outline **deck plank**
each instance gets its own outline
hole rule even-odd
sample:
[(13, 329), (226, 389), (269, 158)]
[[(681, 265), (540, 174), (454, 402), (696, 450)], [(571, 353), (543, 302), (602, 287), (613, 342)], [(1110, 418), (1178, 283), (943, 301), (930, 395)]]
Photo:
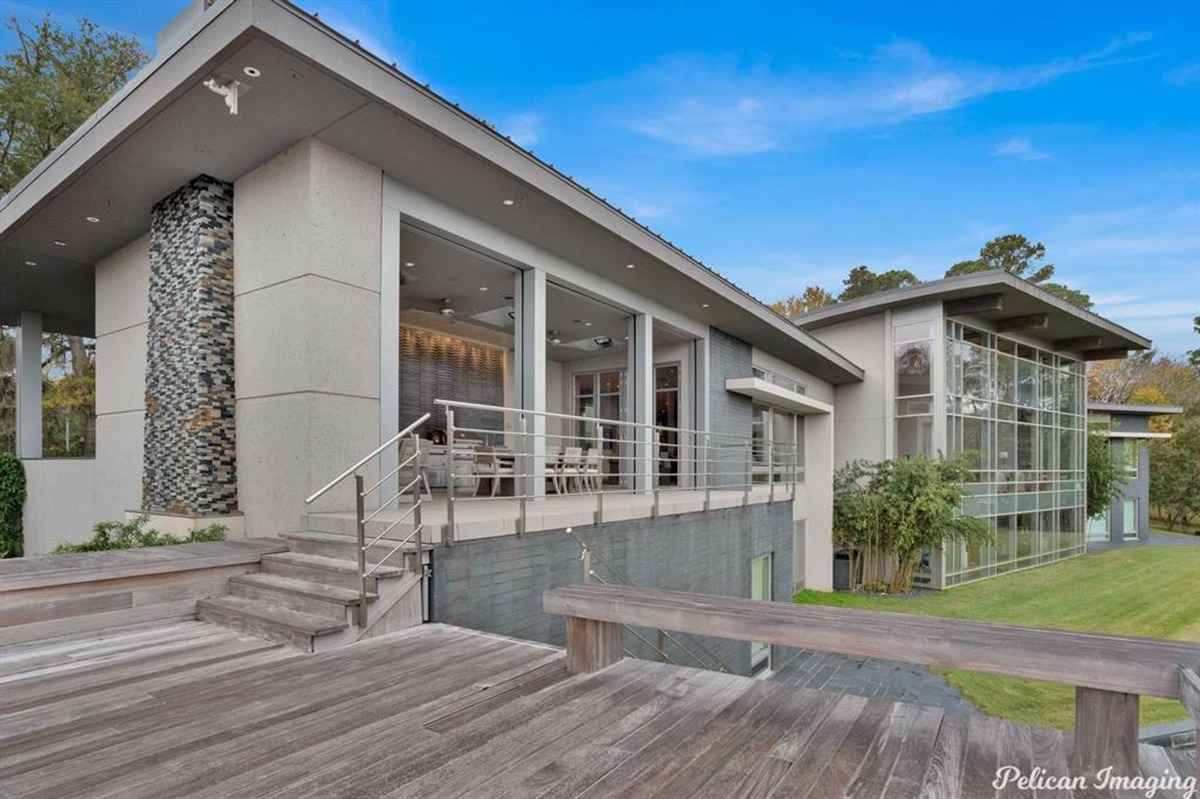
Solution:
[[(200, 622), (134, 626), (121, 631), (0, 648), (0, 796), (24, 799), (223, 797), (530, 797), (675, 796), (693, 798), (814, 796), (899, 799), (997, 796), (992, 783), (998, 763), (1069, 774), (1070, 735), (984, 717), (945, 715), (940, 709), (786, 686), (656, 662), (627, 659), (594, 674), (567, 674), (562, 650), (440, 625), (424, 626), (310, 657)], [(1191, 761), (1155, 747), (1141, 747), (1142, 768), (1147, 775), (1175, 771)], [(1037, 793), (1037, 797), (1082, 799), (1095, 791)], [(1003, 796), (1031, 796), (1030, 791), (1005, 791)]]

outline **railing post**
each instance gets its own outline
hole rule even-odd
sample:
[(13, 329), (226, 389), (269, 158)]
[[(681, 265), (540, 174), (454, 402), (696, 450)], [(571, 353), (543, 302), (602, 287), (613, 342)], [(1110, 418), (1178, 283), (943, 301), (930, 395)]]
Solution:
[(359, 579), (359, 598), (356, 613), (356, 624), (360, 627), (366, 627), (366, 596), (367, 592), (365, 524), (364, 517), (364, 480), (361, 474), (355, 474), (356, 518), (357, 561)]
[(716, 462), (712, 459), (711, 444), (711, 436), (707, 431), (704, 435), (704, 489), (705, 493), (704, 498), (704, 511), (707, 512), (711, 510), (711, 485), (712, 481), (711, 470), (712, 464)]
[(582, 547), (582, 554), (581, 558), (583, 565), (583, 575), (585, 583), (592, 583), (592, 559), (590, 549), (585, 543)]
[(1138, 737), (1139, 731), (1139, 695), (1081, 687), (1075, 687), (1075, 728), (1072, 764), (1077, 773), (1092, 774), (1105, 767), (1111, 767), (1115, 775), (1135, 775), (1139, 773)]
[(745, 474), (746, 480), (743, 491), (743, 506), (748, 506), (749, 502), (750, 494), (753, 483), (753, 441), (752, 439), (746, 443), (746, 470)]
[(773, 439), (766, 442), (767, 447), (768, 463), (767, 479), (769, 487), (768, 492), (768, 501), (773, 503), (775, 488), (775, 475), (774, 470), (775, 466), (774, 447)]
[[(519, 431), (521, 439), (521, 464), (520, 471), (522, 476), (519, 482), (519, 517), (516, 529), (516, 535), (522, 535), (526, 531), (527, 521), (527, 498), (534, 485), (534, 480), (529, 465), (531, 460), (528, 456), (530, 449), (530, 443), (527, 436), (528, 428), (526, 414), (522, 413), (519, 417)], [(518, 482), (514, 474), (514, 491), (518, 491)]]
[(446, 452), (447, 476), (447, 525), (443, 533), (443, 544), (447, 546), (453, 545), (455, 537), (455, 485), (456, 481), (454, 444), (455, 440), (454, 426), (454, 409), (447, 407), (445, 412), (446, 416), (447, 437)]
[(420, 597), (420, 620), (425, 621), (426, 609), (425, 593), (426, 587), (426, 578), (423, 561), (423, 514), (422, 507), (421, 486), (418, 482), (416, 489), (415, 501), (416, 506), (413, 512), (415, 536), (414, 568), (419, 580), (418, 590)]
[(652, 464), (651, 473), (651, 479), (653, 496), (652, 513), (651, 518), (659, 518), (660, 505), (659, 485), (660, 477), (660, 451), (661, 433), (656, 427), (652, 432), (652, 443), (651, 460)]

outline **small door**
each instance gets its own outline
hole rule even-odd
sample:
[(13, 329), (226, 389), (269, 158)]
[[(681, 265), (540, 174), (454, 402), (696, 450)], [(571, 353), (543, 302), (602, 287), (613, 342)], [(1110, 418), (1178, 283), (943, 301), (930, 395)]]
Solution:
[[(768, 554), (751, 560), (751, 598), (756, 600), (773, 601), (773, 587), (772, 576), (773, 554)], [(771, 647), (768, 643), (751, 642), (751, 673), (757, 673), (770, 667), (770, 655)]]
[(1087, 542), (1106, 542), (1110, 540), (1108, 512), (1106, 511), (1098, 515), (1089, 519), (1087, 526)]

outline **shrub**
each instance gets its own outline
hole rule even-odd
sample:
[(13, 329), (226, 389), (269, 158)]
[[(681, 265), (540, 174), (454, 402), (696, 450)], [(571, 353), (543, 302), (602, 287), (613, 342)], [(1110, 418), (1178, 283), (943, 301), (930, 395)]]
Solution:
[(195, 530), (186, 538), (161, 533), (147, 526), (149, 520), (145, 514), (136, 518), (124, 521), (103, 521), (94, 526), (94, 537), (89, 541), (78, 544), (61, 543), (54, 550), (55, 554), (90, 552), (206, 542), (223, 541), (228, 528), (222, 525), (213, 525)]
[(26, 480), (23, 465), (20, 460), (10, 453), (0, 453), (0, 558), (9, 557), (20, 557), (23, 553), (23, 508), (26, 496)]
[(970, 472), (962, 459), (942, 460), (918, 456), (873, 463), (858, 461), (847, 464), (835, 472), (833, 520), (835, 543), (851, 552), (851, 586), (898, 592), (911, 590), (913, 577), (923, 555), (953, 542), (977, 543), (990, 541), (992, 536), (986, 521), (960, 514)]

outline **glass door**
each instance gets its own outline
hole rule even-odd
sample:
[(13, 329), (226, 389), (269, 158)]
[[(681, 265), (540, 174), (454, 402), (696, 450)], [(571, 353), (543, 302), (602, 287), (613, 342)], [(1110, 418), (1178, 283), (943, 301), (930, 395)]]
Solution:
[(1106, 511), (1098, 515), (1089, 519), (1087, 526), (1087, 542), (1107, 542), (1109, 539), (1109, 531), (1108, 512)]
[[(769, 554), (751, 559), (751, 600), (773, 601), (772, 569), (773, 555)], [(751, 673), (757, 673), (770, 667), (770, 644), (758, 642), (751, 642)]]
[[(676, 428), (680, 426), (679, 410), (680, 390), (678, 365), (656, 366), (655, 373), (655, 424), (661, 427)], [(659, 430), (659, 445), (657, 454), (659, 486), (674, 486), (679, 484), (679, 435), (677, 431)]]
[[(625, 420), (624, 389), (625, 369), (616, 369), (597, 372), (576, 373), (574, 377), (575, 403), (574, 415), (621, 421)], [(629, 429), (618, 425), (577, 421), (576, 427), (579, 446), (587, 450), (599, 445), (604, 461), (605, 484), (620, 482), (619, 474), (622, 470), (619, 441), (623, 438), (628, 438)]]

